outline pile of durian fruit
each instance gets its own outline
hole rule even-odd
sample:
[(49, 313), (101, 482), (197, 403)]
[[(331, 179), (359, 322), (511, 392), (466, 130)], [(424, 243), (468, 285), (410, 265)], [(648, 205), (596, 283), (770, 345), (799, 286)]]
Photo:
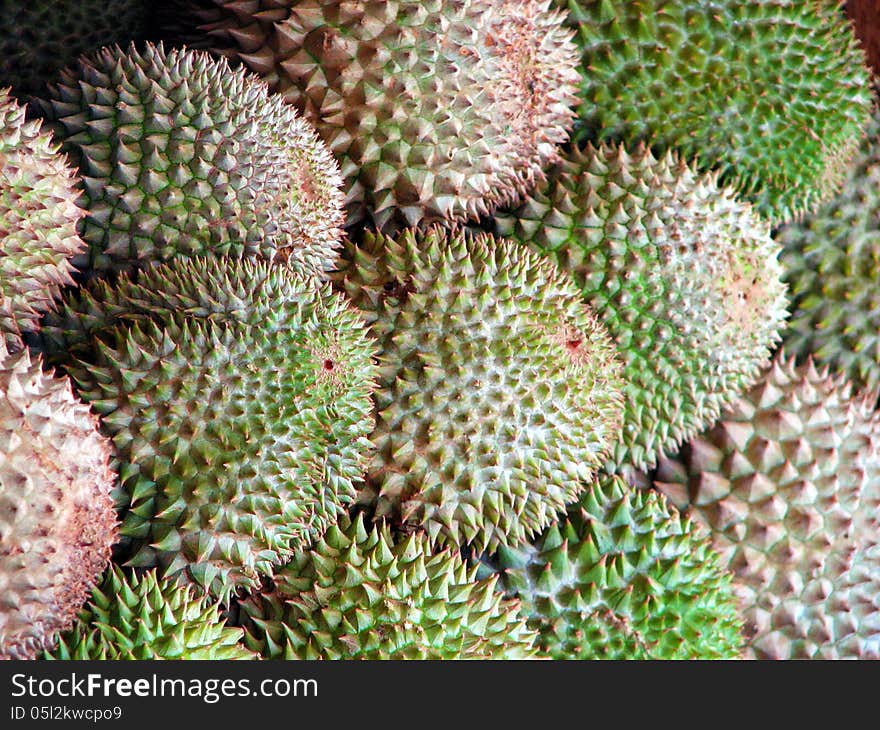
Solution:
[(880, 2), (794, 0), (0, 0), (0, 657), (17, 659), (876, 659), (880, 654), (880, 127), (872, 67), (880, 68)]

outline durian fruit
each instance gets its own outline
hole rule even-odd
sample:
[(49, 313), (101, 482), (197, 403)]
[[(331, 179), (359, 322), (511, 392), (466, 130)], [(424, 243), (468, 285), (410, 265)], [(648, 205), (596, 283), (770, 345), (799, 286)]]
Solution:
[(216, 38), (216, 48), (263, 76), (272, 88), (305, 114), (339, 160), (346, 183), (348, 226), (367, 222), (389, 234), (400, 227), (448, 220), (474, 220), (502, 205), (514, 203), (542, 177), (542, 170), (556, 159), (558, 145), (566, 141), (575, 115), (578, 55), (571, 31), (563, 28), (563, 13), (549, 9), (550, 0), (367, 0), (355, 3), (320, 0), (215, 0), (213, 12), (206, 13), (208, 31)]
[(428, 659), (530, 659), (537, 633), (527, 627), (518, 601), (503, 597), (496, 588), (497, 576), (477, 580), (477, 566), (468, 566), (454, 547), (433, 551), (430, 539), (421, 530), (395, 538), (386, 524), (367, 526), (362, 513), (351, 520), (344, 518), (309, 550), (300, 553), (279, 570), (272, 590), (246, 598), (241, 604), (246, 645), (268, 659), (351, 659), (374, 660)]
[(60, 636), (56, 647), (44, 654), (44, 659), (77, 660), (245, 660), (260, 658), (241, 644), (242, 629), (227, 626), (219, 605), (204, 595), (196, 595), (191, 586), (175, 585), (173, 581), (159, 579), (156, 570), (145, 571), (140, 576), (136, 571), (124, 570), (114, 564), (107, 572), (102, 584), (94, 589), (90, 601), (82, 610), (75, 625)]
[(435, 226), (420, 234), (410, 228), (396, 238), (368, 232), (361, 247), (350, 249), (339, 284), (367, 317), (380, 352), (380, 371), (376, 402), (376, 427), (371, 437), (376, 448), (359, 501), (374, 507), (378, 516), (428, 531), (431, 537), (480, 550), (524, 541), (551, 523), (583, 489), (583, 480), (601, 465), (620, 432), (623, 382), (613, 344), (573, 282), (548, 261), (522, 246), (484, 234), (473, 236)]
[(699, 174), (671, 152), (656, 159), (644, 144), (631, 149), (604, 145), (571, 152), (519, 209), (496, 216), (496, 231), (542, 252), (572, 276), (613, 337), (625, 363), (626, 408), (622, 438), (609, 462), (613, 472), (626, 465), (650, 469), (659, 454), (672, 449), (717, 419), (722, 407), (757, 378), (778, 341), (787, 310), (786, 290), (780, 279), (779, 247), (770, 236), (769, 226), (728, 188), (719, 186), (715, 174)]
[(731, 185), (774, 224), (799, 216), (833, 195), (842, 184), (847, 164), (868, 121), (871, 91), (866, 59), (839, 0), (553, 0), (557, 6), (568, 8), (568, 24), (575, 29), (582, 59), (579, 116), (573, 136), (577, 141), (647, 143), (657, 150), (679, 149), (687, 160), (698, 160), (702, 170), (720, 170), (722, 183)]
[(107, 45), (141, 39), (147, 31), (151, 5), (156, 0), (0, 0), (0, 86), (11, 85), (13, 94), (22, 99), (43, 93), (47, 82), (54, 80), (64, 67), (74, 62), (80, 54), (96, 50)]
[(519, 598), (531, 627), (539, 631), (539, 656), (557, 659), (737, 659), (743, 644), (742, 625), (731, 584), (732, 573), (722, 568), (705, 529), (683, 516), (656, 492), (631, 489), (621, 477), (604, 475), (594, 481), (562, 521), (550, 527), (535, 543), (518, 549), (502, 548), (495, 558), (495, 569), (501, 572), (500, 585), (508, 595)]
[(343, 196), (338, 165), (311, 126), (255, 76), (202, 52), (146, 44), (143, 50), (113, 46), (83, 58), (62, 73), (59, 81), (49, 86), (48, 99), (38, 101), (39, 109), (79, 167), (86, 212), (82, 235), (89, 245), (88, 261), (78, 260), (79, 267), (99, 271), (126, 271), (140, 263), (198, 254), (261, 255), (267, 259), (285, 261), (298, 271), (320, 275), (333, 266), (340, 246)]
[(855, 34), (861, 43), (866, 53), (870, 65), (876, 77), (880, 72), (880, 0), (848, 0), (845, 4), (847, 12), (853, 21)]
[(43, 371), (40, 359), (32, 359), (27, 350), (11, 355), (0, 339), (0, 659), (30, 659), (53, 644), (55, 632), (71, 627), (81, 606), (107, 566), (118, 535), (118, 525), (111, 494), (115, 476), (110, 467), (111, 443), (99, 433), (96, 417), (73, 394), (69, 379)]
[(67, 290), (56, 310), (44, 316), (38, 346), (49, 362), (63, 367), (74, 360), (94, 361), (97, 356), (97, 344), (100, 340), (112, 345), (116, 328), (130, 326), (136, 322), (147, 323), (156, 318), (166, 320), (182, 313), (186, 317), (239, 322), (245, 327), (269, 325), (278, 326), (291, 315), (286, 307), (276, 307), (277, 301), (298, 300), (300, 287), (309, 288), (299, 277), (263, 264), (249, 266), (197, 256), (190, 262), (146, 267), (135, 275), (120, 276), (113, 282), (103, 279), (92, 279), (79, 288)]
[(15, 345), (23, 331), (37, 330), (41, 314), (53, 307), (62, 286), (73, 283), (71, 258), (87, 248), (77, 234), (77, 226), (84, 212), (77, 204), (78, 195), (74, 173), (51, 136), (42, 129), (40, 120), (26, 121), (26, 108), (17, 103), (5, 89), (0, 89), (0, 337), (11, 346)]
[(845, 379), (828, 377), (827, 370), (817, 370), (811, 360), (799, 366), (781, 350), (761, 381), (730, 406), (716, 425), (690, 442), (676, 457), (661, 460), (655, 484), (677, 506), (711, 529), (715, 548), (732, 572), (740, 609), (746, 621), (747, 657), (763, 659), (880, 658), (880, 477), (880, 416), (875, 411), (876, 393), (855, 392)]
[(799, 222), (782, 227), (774, 236), (783, 248), (780, 258), (791, 293), (791, 315), (782, 339), (787, 352), (803, 361), (809, 354), (820, 364), (844, 375), (855, 384), (875, 389), (880, 385), (880, 292), (876, 283), (880, 277), (880, 111), (876, 113), (841, 192), (812, 215)]
[(72, 319), (78, 310), (85, 326), (69, 331), (84, 339), (75, 359), (66, 364), (83, 396), (102, 417), (104, 430), (112, 437), (119, 460), (120, 488), (117, 494), (129, 566), (162, 568), (161, 576), (197, 584), (225, 600), (235, 592), (257, 587), (261, 579), (332, 524), (354, 499), (370, 447), (367, 437), (373, 427), (374, 345), (359, 314), (325, 284), (265, 261), (211, 256), (179, 259), (140, 272), (137, 285), (124, 274), (115, 288), (93, 286), (70, 298), (66, 316)]

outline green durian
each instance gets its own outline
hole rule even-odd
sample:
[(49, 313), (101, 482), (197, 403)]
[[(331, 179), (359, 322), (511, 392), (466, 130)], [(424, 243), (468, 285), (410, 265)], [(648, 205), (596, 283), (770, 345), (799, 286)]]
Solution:
[[(616, 614), (611, 609), (591, 609), (589, 612), (580, 613), (572, 624), (565, 623), (565, 619), (555, 622), (552, 631), (559, 631), (561, 636), (542, 636), (538, 641), (539, 651), (546, 654), (543, 658), (555, 658), (561, 660), (604, 660), (613, 661), (636, 660), (649, 660), (653, 658), (649, 648), (636, 628), (626, 618)], [(531, 613), (530, 626), (545, 634), (548, 630), (544, 620)]]
[(157, 318), (165, 321), (178, 315), (216, 321), (238, 322), (247, 327), (260, 326), (268, 322), (278, 324), (290, 315), (287, 309), (275, 307), (278, 302), (298, 299), (299, 277), (266, 265), (243, 266), (227, 261), (218, 262), (199, 255), (192, 262), (148, 267), (134, 275), (120, 276), (113, 282), (103, 279), (91, 279), (80, 288), (68, 290), (56, 309), (44, 317), (37, 345), (51, 364), (63, 366), (77, 359), (91, 362), (96, 358), (98, 342), (113, 343), (115, 329), (139, 322), (143, 324)]
[(759, 383), (730, 405), (716, 425), (687, 444), (677, 456), (661, 459), (656, 475), (656, 486), (676, 505), (711, 530), (714, 548), (734, 575), (734, 588), (746, 626), (748, 659), (880, 658), (880, 497), (880, 416), (875, 412), (876, 393), (855, 391), (843, 378), (832, 378), (809, 361), (799, 366), (781, 350)]
[(395, 538), (386, 524), (367, 526), (361, 513), (353, 521), (346, 518), (330, 528), (312, 549), (299, 553), (277, 573), (273, 590), (250, 596), (241, 603), (246, 645), (269, 659), (353, 659), (376, 660), (424, 659), (520, 659), (532, 657), (537, 633), (528, 627), (517, 600), (505, 598), (495, 588), (497, 576), (477, 580), (477, 566), (469, 567), (455, 548), (444, 548), (435, 553), (427, 535), (420, 531)]
[(78, 611), (111, 559), (111, 549), (118, 537), (118, 525), (111, 494), (115, 476), (110, 467), (111, 444), (99, 431), (96, 417), (73, 393), (69, 379), (44, 371), (40, 359), (32, 359), (27, 350), (11, 355), (0, 338), (0, 659), (30, 659), (53, 644), (55, 633), (72, 625)]
[(142, 39), (148, 31), (152, 0), (0, 0), (0, 86), (11, 85), (13, 94), (22, 99), (43, 93), (47, 82), (53, 81), (65, 66), (73, 63), (80, 55), (108, 45)]
[(533, 543), (518, 549), (502, 548), (495, 557), (495, 569), (500, 571), (500, 585), (507, 594), (520, 599), (530, 626), (539, 632), (539, 656), (556, 659), (738, 659), (744, 640), (729, 571), (724, 569), (711, 544), (707, 530), (681, 515), (657, 492), (633, 490), (618, 476), (603, 476), (593, 482), (561, 522), (553, 525)]
[(26, 108), (10, 97), (7, 89), (0, 89), (0, 337), (11, 347), (17, 345), (23, 332), (38, 329), (40, 316), (53, 307), (62, 287), (72, 283), (72, 258), (87, 247), (77, 234), (77, 226), (84, 212), (77, 204), (78, 194), (73, 170), (50, 135), (43, 130), (39, 120), (26, 121)]
[(875, 389), (880, 385), (880, 240), (880, 112), (877, 111), (841, 192), (812, 215), (799, 222), (782, 227), (774, 236), (783, 248), (780, 258), (791, 293), (791, 316), (782, 336), (786, 351), (803, 361), (807, 356), (845, 376), (855, 384)]
[(43, 659), (76, 660), (236, 660), (259, 659), (258, 655), (246, 649), (241, 642), (243, 629), (227, 626), (218, 604), (210, 601), (207, 596), (195, 594), (191, 586), (180, 586), (169, 580), (161, 580), (154, 569), (141, 574), (112, 565), (108, 571), (102, 584), (94, 589), (89, 603), (81, 610), (76, 624), (59, 636), (58, 645), (44, 655)]
[(359, 501), (374, 506), (378, 516), (426, 529), (432, 537), (456, 544), (470, 544), (476, 551), (522, 542), (551, 523), (583, 489), (583, 480), (601, 465), (619, 435), (623, 403), (621, 369), (611, 340), (572, 282), (550, 262), (524, 247), (483, 233), (474, 237), (435, 226), (420, 234), (410, 229), (396, 237), (367, 233), (362, 246), (349, 249), (338, 283), (366, 316), (380, 351), (380, 371), (376, 402), (376, 427), (371, 438), (376, 447)]
[(358, 313), (325, 285), (266, 261), (209, 256), (179, 259), (140, 272), (137, 284), (124, 274), (116, 287), (92, 286), (69, 298), (64, 314), (70, 322), (79, 316), (83, 326), (64, 325), (83, 345), (66, 365), (82, 395), (99, 413), (117, 451), (121, 486), (116, 495), (122, 518), (121, 534), (130, 540), (128, 565), (162, 568), (162, 577), (175, 576), (208, 589), (224, 600), (237, 591), (256, 588), (260, 580), (334, 522), (353, 501), (370, 448), (367, 437), (373, 426), (374, 346)]
[(338, 165), (311, 126), (257, 77), (205, 53), (184, 49), (166, 49), (147, 43), (140, 52), (133, 44), (125, 51), (115, 45), (83, 58), (52, 84), (38, 108), (80, 169), (85, 215), (82, 236), (90, 246), (87, 260), (77, 260), (80, 268), (99, 271), (129, 271), (137, 264), (196, 254), (253, 255), (286, 262), (297, 271), (321, 276), (334, 265), (340, 247), (343, 197)]
[(865, 57), (838, 0), (556, 0), (554, 4), (568, 9), (568, 24), (575, 29), (582, 59), (579, 116), (573, 136), (577, 141), (647, 143), (656, 151), (679, 150), (688, 161), (698, 161), (702, 170), (719, 170), (723, 184), (730, 185), (774, 224), (799, 216), (834, 194), (843, 182), (846, 166), (868, 121), (871, 100), (870, 77)]
[(356, 3), (326, 2), (322, 0), (261, 0), (245, 3), (234, 0), (215, 0), (206, 28), (217, 41), (214, 47), (264, 77), (271, 88), (303, 112), (338, 158), (346, 182), (348, 226), (366, 222), (388, 234), (399, 228), (448, 220), (474, 220), (500, 206), (515, 203), (542, 178), (542, 170), (556, 159), (558, 146), (566, 141), (575, 115), (578, 52), (559, 12), (549, 10), (549, 0), (370, 0)]
[(787, 300), (778, 259), (779, 245), (772, 240), (769, 225), (711, 174), (699, 174), (671, 152), (657, 159), (646, 147), (603, 146), (572, 151), (520, 208), (496, 216), (496, 231), (540, 251), (572, 276), (616, 342), (625, 364), (626, 405), (622, 437), (609, 461), (610, 472), (629, 464), (641, 469), (653, 467), (658, 454), (671, 450), (715, 420), (724, 405), (754, 381), (769, 360), (787, 313)]

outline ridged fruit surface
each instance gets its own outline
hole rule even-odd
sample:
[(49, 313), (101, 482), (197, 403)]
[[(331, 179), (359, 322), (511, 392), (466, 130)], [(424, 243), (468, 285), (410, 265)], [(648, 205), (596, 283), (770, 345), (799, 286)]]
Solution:
[(70, 330), (88, 339), (82, 350), (94, 359), (69, 361), (66, 366), (82, 394), (102, 417), (104, 430), (112, 436), (118, 456), (121, 487), (117, 496), (123, 519), (121, 533), (133, 543), (129, 564), (142, 567), (161, 566), (163, 577), (175, 575), (227, 599), (235, 591), (253, 588), (277, 566), (335, 522), (353, 500), (371, 447), (366, 438), (373, 426), (374, 346), (359, 315), (328, 287), (283, 267), (256, 260), (207, 257), (177, 260), (142, 272), (136, 285), (123, 275), (117, 287), (95, 286), (71, 298), (66, 315), (72, 319), (78, 311), (84, 327)]
[(26, 121), (26, 107), (17, 103), (5, 89), (0, 89), (0, 338), (14, 346), (23, 332), (38, 329), (40, 316), (53, 307), (62, 287), (73, 282), (71, 257), (84, 251), (86, 246), (77, 234), (77, 226), (84, 213), (77, 204), (78, 193), (73, 170), (49, 133), (42, 129), (39, 120)]
[(80, 169), (85, 216), (82, 235), (90, 246), (89, 259), (78, 264), (99, 271), (127, 271), (137, 264), (205, 253), (240, 256), (255, 255), (286, 262), (299, 272), (321, 275), (334, 264), (340, 246), (343, 196), (338, 165), (311, 125), (253, 74), (229, 67), (228, 61), (187, 49), (166, 49), (147, 43), (142, 49), (109, 47), (81, 59), (52, 84), (38, 108)]
[(656, 149), (676, 149), (705, 168), (720, 171), (722, 178), (775, 224), (806, 213), (838, 190), (868, 119), (871, 91), (866, 59), (839, 0), (553, 0), (567, 10), (582, 54), (579, 116), (574, 135), (578, 141), (645, 142)]
[(140, 574), (112, 565), (102, 584), (94, 589), (90, 600), (80, 613), (76, 624), (60, 636), (57, 647), (45, 655), (46, 659), (75, 660), (244, 660), (259, 658), (241, 644), (242, 629), (227, 627), (218, 604), (212, 602), (205, 596), (196, 596), (191, 587), (175, 585), (173, 581), (158, 579), (155, 569)]
[(874, 389), (880, 387), (880, 288), (876, 285), (880, 274), (880, 111), (874, 117), (842, 190), (835, 198), (801, 221), (782, 227), (775, 235), (783, 250), (780, 258), (791, 295), (791, 315), (782, 338), (786, 351), (804, 361), (807, 356), (841, 374), (854, 383)]
[(43, 371), (40, 360), (31, 358), (27, 351), (10, 355), (0, 340), (0, 659), (29, 659), (53, 645), (55, 633), (72, 625), (81, 606), (111, 559), (111, 549), (119, 533), (111, 493), (115, 477), (110, 467), (111, 443), (98, 432), (96, 416), (74, 396), (69, 380)]
[(362, 515), (351, 521), (345, 519), (329, 529), (323, 538), (279, 570), (273, 591), (251, 596), (242, 603), (247, 646), (261, 653), (265, 658), (394, 660), (407, 659), (521, 659), (533, 656), (536, 632), (528, 628), (518, 601), (504, 597), (495, 588), (497, 577), (477, 580), (477, 566), (469, 567), (453, 547), (436, 551), (425, 533), (420, 531), (404, 536), (393, 536), (386, 524), (367, 526)]
[(511, 241), (434, 227), (421, 234), (409, 229), (395, 238), (368, 232), (362, 246), (350, 250), (338, 284), (365, 314), (380, 351), (380, 371), (376, 402), (376, 427), (370, 439), (377, 446), (360, 499), (397, 523), (423, 527), (435, 538), (480, 550), (522, 542), (551, 523), (583, 489), (583, 480), (602, 464), (613, 443), (619, 438), (622, 409), (620, 365), (610, 339), (572, 281), (548, 261)]
[(787, 314), (786, 292), (778, 259), (779, 245), (771, 239), (769, 226), (728, 188), (719, 186), (716, 176), (700, 174), (671, 152), (656, 159), (646, 147), (603, 146), (570, 152), (520, 208), (496, 216), (497, 231), (546, 255), (577, 282), (586, 298), (614, 339), (625, 364), (626, 409), (622, 436), (610, 461), (612, 467), (651, 468), (659, 454), (672, 450), (717, 419), (723, 406), (753, 382), (770, 357)]
[(737, 659), (743, 643), (742, 625), (731, 583), (732, 574), (723, 568), (706, 530), (678, 513), (660, 493), (631, 489), (619, 476), (602, 476), (585, 492), (563, 520), (549, 528), (534, 544), (517, 550), (501, 549), (495, 561), (505, 593), (520, 599), (530, 626), (539, 632), (539, 656), (556, 659)]
[(577, 84), (577, 51), (560, 12), (549, 9), (549, 0), (373, 0), (358, 3), (317, 0), (261, 0), (245, 3), (234, 0), (215, 0), (216, 8), (205, 15), (217, 48), (265, 78), (271, 88), (303, 112), (340, 161), (346, 183), (348, 224), (366, 221), (385, 231), (448, 219), (470, 220), (517, 200), (541, 178), (543, 168), (553, 162), (573, 123)]
[(817, 370), (810, 360), (799, 367), (781, 351), (760, 382), (731, 405), (715, 426), (690, 442), (677, 457), (660, 462), (656, 485), (674, 503), (712, 530), (714, 546), (733, 573), (740, 610), (745, 618), (749, 657), (764, 659), (880, 658), (880, 611), (877, 604), (880, 567), (880, 418), (874, 408), (876, 393), (855, 392), (845, 380), (830, 378), (825, 370)]

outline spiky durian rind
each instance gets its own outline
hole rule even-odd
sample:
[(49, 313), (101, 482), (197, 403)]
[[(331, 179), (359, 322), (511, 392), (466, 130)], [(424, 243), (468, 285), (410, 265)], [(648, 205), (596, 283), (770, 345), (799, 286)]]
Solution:
[(791, 0), (553, 0), (566, 8), (582, 54), (579, 117), (573, 137), (580, 141), (646, 142), (656, 149), (679, 149), (688, 160), (698, 160), (703, 170), (718, 170), (724, 180), (774, 224), (798, 217), (833, 195), (840, 187), (870, 113), (871, 98), (870, 77), (865, 57), (838, 0), (815, 2)]
[(340, 246), (343, 198), (338, 164), (310, 125), (254, 75), (203, 52), (186, 49), (169, 49), (148, 43), (142, 48), (112, 46), (82, 58), (50, 85), (46, 100), (38, 100), (40, 111), (79, 167), (85, 210), (82, 235), (90, 246), (88, 261), (77, 261), (82, 268), (126, 271), (141, 263), (203, 253), (254, 255), (283, 260), (298, 271), (321, 276), (333, 266)]
[(484, 234), (469, 238), (464, 232), (433, 227), (424, 232), (406, 231), (396, 237), (367, 233), (361, 246), (348, 249), (349, 259), (339, 274), (339, 285), (366, 316), (379, 348), (381, 366), (376, 401), (376, 427), (370, 439), (377, 445), (360, 501), (374, 505), (377, 514), (427, 529), (432, 537), (481, 550), (522, 542), (551, 523), (583, 489), (583, 480), (599, 467), (619, 435), (622, 409), (620, 366), (612, 342), (572, 281), (552, 264), (525, 247)]
[(91, 279), (82, 286), (67, 291), (55, 311), (45, 316), (40, 334), (40, 348), (51, 362), (63, 365), (78, 360), (93, 361), (97, 355), (98, 343), (111, 341), (114, 329), (159, 319), (164, 322), (177, 316), (221, 322), (237, 322), (247, 327), (259, 326), (268, 321), (276, 322), (287, 313), (280, 303), (298, 299), (299, 286), (309, 286), (282, 268), (259, 263), (247, 264), (218, 261), (206, 256), (194, 256), (188, 262), (146, 267), (134, 276), (121, 276), (112, 282), (102, 278)]
[(77, 235), (77, 226), (84, 212), (77, 204), (78, 194), (73, 170), (51, 135), (44, 130), (39, 120), (26, 121), (26, 108), (15, 101), (5, 89), (0, 89), (0, 336), (11, 346), (17, 345), (22, 332), (38, 330), (41, 315), (52, 308), (63, 286), (72, 284), (73, 257), (85, 250), (85, 244)]
[(0, 658), (29, 659), (52, 645), (55, 633), (70, 626), (84, 600), (109, 562), (119, 529), (111, 495), (115, 475), (110, 469), (111, 442), (99, 433), (95, 416), (73, 394), (69, 380), (43, 371), (40, 360), (31, 358), (27, 350), (10, 355), (0, 339)]
[(818, 363), (846, 376), (854, 384), (874, 389), (880, 387), (880, 297), (877, 285), (880, 269), (880, 117), (879, 110), (874, 116), (841, 192), (836, 197), (802, 220), (780, 228), (774, 235), (782, 247), (781, 260), (791, 295), (791, 316), (782, 337), (786, 351), (803, 362), (809, 355)]
[[(115, 290), (102, 285), (78, 299), (84, 352), (95, 352), (94, 359), (66, 364), (83, 397), (94, 406), (116, 447), (120, 476), (117, 500), (123, 517), (122, 534), (134, 542), (129, 564), (144, 567), (160, 564), (164, 576), (175, 575), (209, 589), (224, 599), (240, 589), (255, 588), (261, 579), (333, 523), (355, 497), (370, 446), (366, 438), (373, 426), (374, 348), (361, 318), (342, 298), (312, 279), (264, 261), (208, 257), (177, 260), (143, 273), (137, 285), (122, 276)], [(107, 300), (95, 304), (94, 293), (107, 293)], [(65, 314), (72, 319), (77, 309), (69, 308)]]
[(532, 657), (536, 632), (528, 628), (517, 601), (503, 597), (495, 588), (496, 578), (477, 580), (477, 566), (468, 566), (454, 547), (435, 550), (428, 536), (420, 531), (395, 538), (386, 524), (367, 526), (362, 513), (352, 520), (345, 518), (330, 528), (312, 549), (299, 553), (277, 572), (273, 591), (251, 596), (241, 603), (248, 647), (268, 658), (305, 659), (519, 659)]
[(880, 551), (880, 418), (875, 411), (875, 392), (855, 392), (846, 379), (829, 377), (827, 369), (817, 370), (811, 360), (799, 366), (781, 350), (759, 382), (730, 405), (716, 425), (691, 441), (677, 456), (660, 461), (655, 484), (673, 502), (711, 530), (715, 549), (734, 574), (734, 584), (748, 639), (746, 656), (760, 659), (880, 658), (880, 612), (876, 604)]
[(737, 659), (743, 644), (742, 625), (731, 584), (732, 573), (724, 569), (711, 544), (708, 532), (670, 506), (664, 497), (655, 492), (631, 489), (619, 476), (603, 476), (594, 481), (561, 522), (550, 527), (534, 544), (515, 550), (502, 548), (496, 559), (504, 592), (521, 600), (531, 627), (539, 631), (539, 656), (560, 659)]
[(137, 571), (125, 570), (114, 564), (110, 567), (101, 585), (93, 589), (90, 600), (80, 612), (76, 624), (59, 636), (57, 646), (42, 656), (46, 659), (77, 660), (244, 660), (260, 658), (257, 654), (246, 649), (241, 642), (243, 631), (226, 625), (218, 604), (204, 595), (197, 595), (190, 586), (178, 585), (172, 580), (158, 578), (156, 570), (146, 571), (139, 575)]
[(496, 230), (545, 254), (574, 279), (616, 342), (625, 366), (626, 406), (622, 438), (610, 460), (611, 472), (627, 464), (650, 469), (659, 454), (673, 449), (718, 418), (723, 405), (754, 381), (770, 357), (787, 314), (787, 300), (778, 259), (779, 247), (771, 238), (769, 226), (728, 188), (717, 185), (717, 175), (699, 173), (670, 152), (657, 159), (643, 144), (631, 149), (605, 145), (570, 152), (520, 208), (496, 216)]
[(231, 0), (217, 0), (215, 12), (208, 11), (209, 29), (224, 52), (263, 76), (274, 90), (302, 111), (339, 159), (346, 182), (349, 226), (367, 220), (384, 231), (444, 220), (474, 220), (502, 205), (515, 202), (542, 177), (542, 170), (556, 158), (558, 145), (566, 141), (574, 116), (577, 50), (559, 12), (549, 10), (549, 0), (502, 2), (491, 0), (370, 0), (358, 3), (329, 3), (318, 0), (242, 3)]

